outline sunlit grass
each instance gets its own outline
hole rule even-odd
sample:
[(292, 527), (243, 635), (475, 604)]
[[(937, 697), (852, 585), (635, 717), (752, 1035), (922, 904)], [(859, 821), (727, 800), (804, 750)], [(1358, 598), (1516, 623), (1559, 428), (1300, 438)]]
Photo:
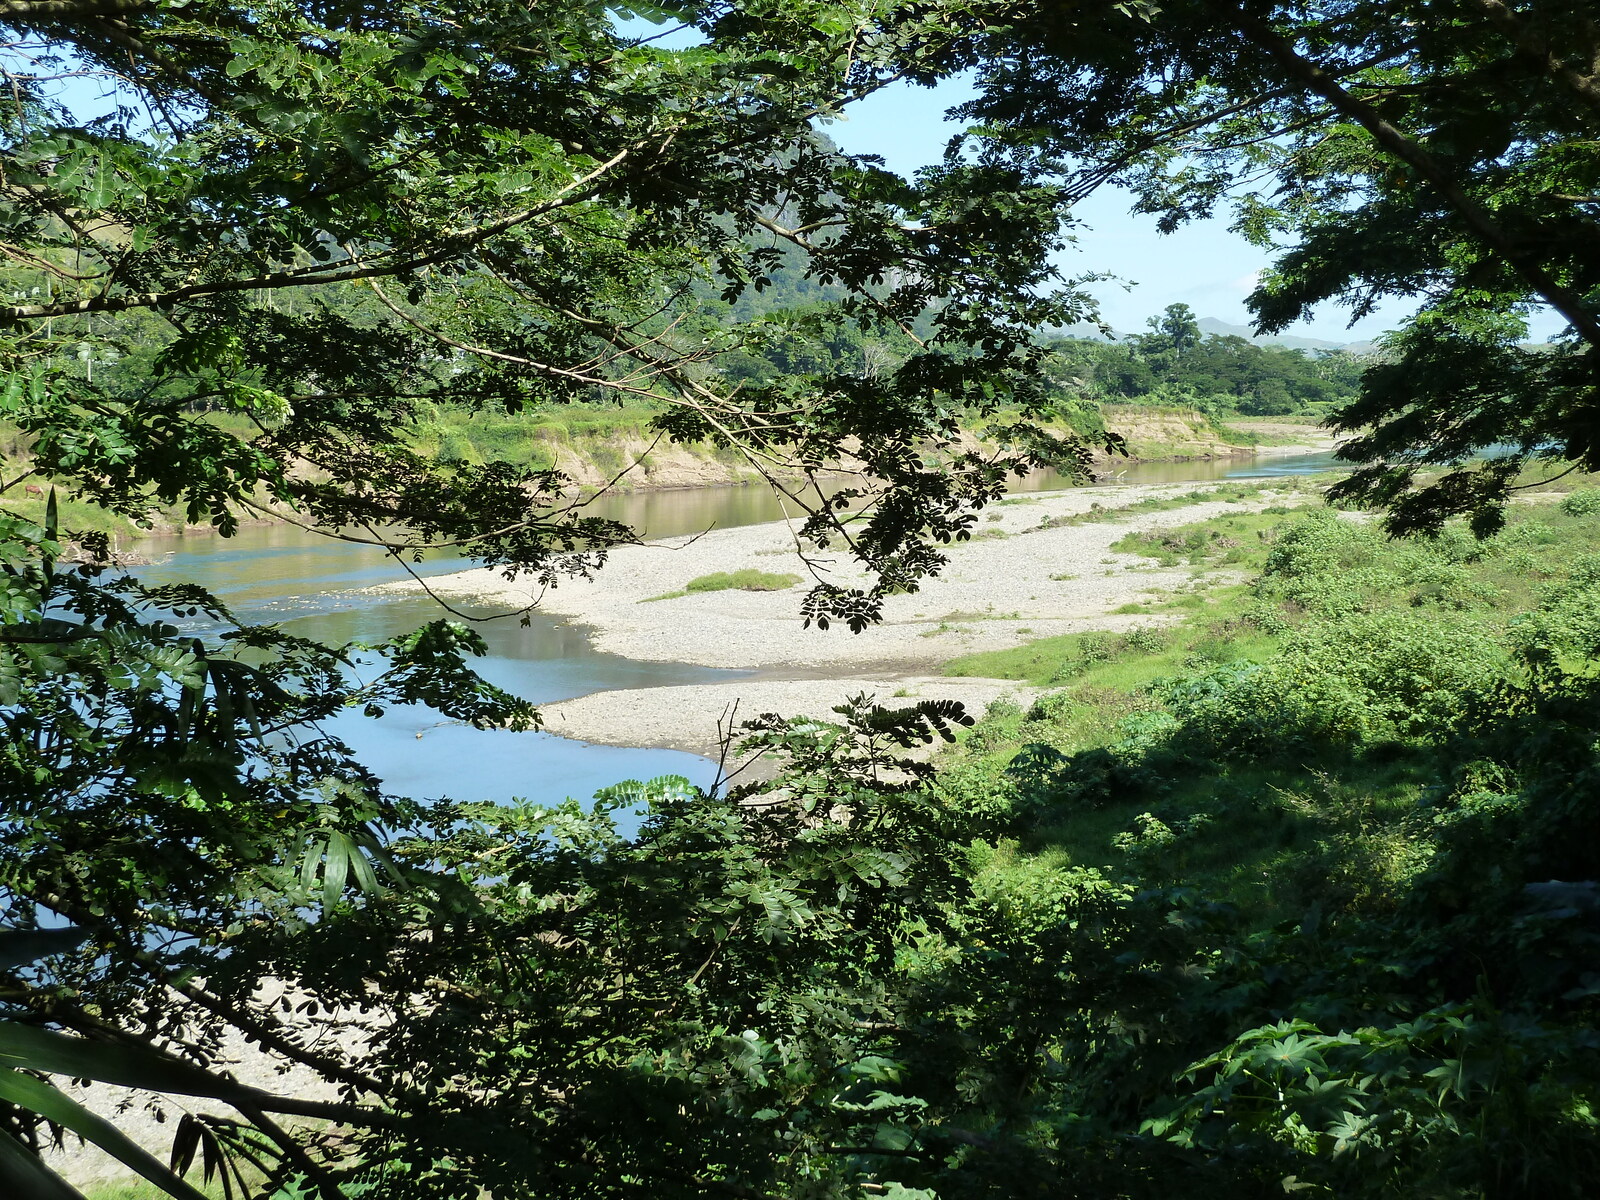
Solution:
[(1600, 520), (1583, 501), (1563, 505), (1552, 495), (1544, 503), (1514, 505), (1503, 533), (1481, 541), (1457, 525), (1433, 539), (1389, 540), (1374, 521), (1342, 516), (1326, 544), (1327, 568), (1277, 590), (1238, 582), (1238, 572), (1259, 573), (1292, 523), (1330, 519), (1282, 506), (1127, 537), (1115, 548), (1165, 563), (1227, 572), (1127, 608), (1153, 616), (1151, 625), (1130, 630), (1084, 632), (951, 660), (946, 674), (1011, 679), (1054, 688), (1027, 708), (998, 703), (945, 759), (945, 778), (954, 796), (992, 794), (1025, 746), (1045, 747), (1072, 758), (1074, 769), (1111, 771), (1104, 788), (1086, 793), (1077, 785), (1039, 811), (1017, 853), (1139, 880), (1142, 886), (1186, 886), (1231, 906), (1248, 927), (1264, 928), (1314, 912), (1388, 913), (1426, 865), (1426, 789), (1443, 771), (1441, 741), (1398, 736), (1253, 760), (1156, 736), (1128, 749), (1142, 724), (1172, 720), (1153, 682), (1199, 675), (1226, 663), (1270, 663), (1298, 629), (1341, 612), (1393, 614), (1400, 623), (1435, 620), (1448, 628), (1476, 625), (1506, 640), (1518, 615), (1530, 611), (1600, 551)]
[(716, 572), (690, 580), (682, 589), (643, 599), (641, 603), (677, 598), (688, 594), (713, 592), (727, 590), (739, 590), (760, 592), (785, 590), (801, 582), (801, 577), (790, 573), (763, 572), (752, 567), (733, 572)]

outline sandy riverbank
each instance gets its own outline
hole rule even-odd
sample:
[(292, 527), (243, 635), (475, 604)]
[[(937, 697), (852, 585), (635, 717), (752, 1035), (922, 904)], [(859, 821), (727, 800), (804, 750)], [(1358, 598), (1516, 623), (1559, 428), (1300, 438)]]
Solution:
[(1338, 435), (1322, 426), (1289, 420), (1268, 418), (1236, 418), (1227, 422), (1230, 426), (1260, 438), (1270, 439), (1273, 444), (1255, 446), (1252, 457), (1272, 457), (1300, 455), (1334, 450), (1346, 437)]
[[(812, 579), (850, 586), (866, 579), (841, 551), (802, 558), (797, 521), (725, 529), (619, 549), (594, 581), (568, 581), (546, 592), (490, 571), (468, 571), (430, 581), (438, 594), (486, 609), (519, 608), (531, 603), (588, 627), (596, 648), (639, 660), (680, 662), (753, 671), (756, 677), (722, 684), (601, 692), (545, 708), (550, 731), (603, 744), (681, 748), (706, 753), (716, 745), (718, 719), (738, 699), (741, 717), (768, 710), (822, 716), (846, 696), (864, 691), (889, 700), (897, 690), (916, 697), (959, 699), (979, 710), (1001, 694), (1027, 692), (1013, 682), (939, 678), (941, 664), (962, 654), (1013, 647), (1035, 639), (1091, 629), (1124, 629), (1160, 619), (1122, 608), (1190, 585), (1190, 568), (1162, 568), (1111, 547), (1130, 532), (1169, 528), (1275, 502), (1275, 493), (1243, 501), (1205, 500), (1166, 510), (1130, 510), (1107, 519), (1057, 523), (1154, 498), (1170, 498), (1215, 490), (1220, 485), (1188, 483), (1098, 488), (1015, 496), (983, 513), (973, 540), (949, 548), (947, 567), (915, 593), (888, 599), (882, 623), (854, 635), (846, 627), (806, 628), (798, 610)], [(704, 574), (745, 569), (799, 575), (805, 582), (778, 592), (721, 591), (655, 599)]]

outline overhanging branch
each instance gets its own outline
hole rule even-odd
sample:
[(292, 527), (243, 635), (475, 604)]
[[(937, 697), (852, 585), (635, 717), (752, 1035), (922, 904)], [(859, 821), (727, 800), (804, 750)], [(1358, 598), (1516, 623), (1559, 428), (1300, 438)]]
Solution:
[(1600, 347), (1600, 321), (1534, 257), (1518, 245), (1490, 213), (1466, 193), (1448, 169), (1426, 149), (1394, 125), (1369, 104), (1350, 94), (1329, 71), (1301, 55), (1291, 43), (1265, 22), (1225, 0), (1204, 0), (1205, 4), (1264, 51), (1304, 87), (1326, 99), (1336, 111), (1362, 127), (1385, 152), (1413, 169), (1438, 192), (1462, 221), (1486, 246), (1499, 254), (1533, 291), (1551, 305), (1591, 346)]
[(442, 244), (432, 251), (378, 265), (351, 268), (344, 264), (324, 264), (246, 278), (198, 283), (161, 292), (136, 293), (114, 296), (102, 295), (75, 301), (0, 307), (0, 324), (99, 312), (118, 312), (141, 308), (162, 308), (205, 296), (382, 278), (441, 263), (491, 238), (596, 194), (600, 178), (631, 155), (633, 148), (624, 149), (567, 185), (546, 201), (472, 229), (442, 232), (435, 240)]
[(103, 17), (118, 17), (150, 10), (155, 6), (149, 0), (0, 0), (0, 20), (53, 21), (65, 18)]

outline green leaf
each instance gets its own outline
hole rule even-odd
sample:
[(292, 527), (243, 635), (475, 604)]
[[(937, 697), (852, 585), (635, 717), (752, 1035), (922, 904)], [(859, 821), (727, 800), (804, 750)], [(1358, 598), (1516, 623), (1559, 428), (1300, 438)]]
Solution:
[(360, 853), (347, 836), (336, 830), (329, 833), (323, 871), (322, 895), (324, 909), (333, 909), (342, 896), (350, 868), (351, 856)]
[(139, 1046), (94, 1041), (9, 1021), (0, 1023), (0, 1068), (14, 1068), (85, 1078), (130, 1088), (250, 1102), (256, 1093), (190, 1065)]
[(0, 1190), (7, 1196), (24, 1197), (28, 1200), (85, 1200), (82, 1194), (49, 1169), (32, 1153), (10, 1133), (0, 1129)]
[(76, 1133), (179, 1200), (208, 1200), (203, 1194), (189, 1185), (103, 1118), (87, 1109), (48, 1083), (15, 1070), (0, 1070), (0, 1098), (27, 1109)]
[(75, 948), (87, 938), (87, 931), (73, 927), (58, 929), (16, 930), (0, 930), (0, 970), (8, 970), (29, 964), (48, 955), (67, 952)]

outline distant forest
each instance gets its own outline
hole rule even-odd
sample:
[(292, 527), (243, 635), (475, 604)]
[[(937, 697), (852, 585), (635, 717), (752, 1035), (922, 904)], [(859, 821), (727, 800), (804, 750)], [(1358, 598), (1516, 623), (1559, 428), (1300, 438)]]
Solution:
[(1357, 393), (1362, 373), (1375, 357), (1342, 351), (1310, 351), (1258, 345), (1238, 336), (1203, 333), (1188, 305), (1174, 304), (1148, 322), (1150, 331), (1110, 343), (1064, 337), (1054, 343), (1056, 370), (1063, 386), (1090, 400), (1166, 404), (1195, 408), (1213, 414), (1268, 416), (1298, 414), (1352, 401)]
[[(1047, 334), (1045, 341), (1051, 352), (1042, 375), (1056, 402), (1072, 407), (1108, 403), (1188, 408), (1216, 417), (1317, 414), (1355, 399), (1363, 370), (1378, 360), (1375, 355), (1258, 345), (1239, 336), (1204, 333), (1189, 306), (1175, 303), (1147, 321), (1147, 331), (1107, 341)], [(739, 341), (706, 360), (706, 368), (733, 382), (761, 386), (781, 378), (812, 377), (820, 383), (890, 373), (917, 350), (916, 339), (929, 335), (929, 313), (900, 335), (864, 331), (840, 289), (819, 283), (782, 263), (756, 286), (746, 286), (729, 301), (709, 281), (692, 288), (659, 323), (681, 342), (718, 330), (739, 327)], [(69, 339), (62, 368), (131, 400), (151, 386), (173, 337), (170, 328), (142, 311), (110, 317), (68, 317), (60, 324), (81, 327), (85, 340), (74, 352)], [(359, 288), (331, 295), (288, 289), (275, 300), (284, 312), (322, 312), (402, 335), (408, 332), (401, 318)], [(594, 396), (572, 395), (556, 402), (526, 396), (527, 415), (543, 422), (594, 424), (596, 405), (618, 407), (634, 414), (654, 408), (648, 397), (594, 390)], [(195, 411), (215, 407), (220, 395), (200, 386), (190, 400)], [(12, 271), (12, 291), (26, 285), (19, 272)], [(98, 341), (94, 358), (86, 352), (92, 337)]]

